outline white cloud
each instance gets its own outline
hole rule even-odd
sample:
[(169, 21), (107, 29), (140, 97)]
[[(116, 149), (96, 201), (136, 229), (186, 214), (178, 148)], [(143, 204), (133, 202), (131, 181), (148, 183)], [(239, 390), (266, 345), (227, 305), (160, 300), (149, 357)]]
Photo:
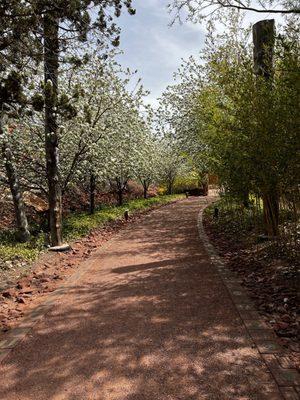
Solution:
[[(136, 16), (130, 16), (125, 13), (120, 17), (119, 22), (122, 28), (121, 39), (121, 47), (124, 51), (124, 55), (119, 56), (119, 61), (125, 67), (129, 67), (133, 70), (138, 69), (138, 74), (142, 79), (145, 87), (152, 92), (148, 99), (151, 104), (157, 104), (156, 98), (159, 97), (167, 85), (173, 82), (173, 74), (181, 64), (181, 59), (197, 54), (203, 48), (206, 31), (204, 25), (188, 23), (176, 24), (170, 27), (171, 17), (166, 7), (170, 0), (136, 0), (134, 4), (137, 10)], [(252, 13), (247, 13), (245, 20), (246, 25), (256, 22), (261, 19), (270, 18), (268, 15)], [(224, 30), (223, 26), (219, 23), (217, 30)], [(281, 21), (279, 16), (276, 20)]]

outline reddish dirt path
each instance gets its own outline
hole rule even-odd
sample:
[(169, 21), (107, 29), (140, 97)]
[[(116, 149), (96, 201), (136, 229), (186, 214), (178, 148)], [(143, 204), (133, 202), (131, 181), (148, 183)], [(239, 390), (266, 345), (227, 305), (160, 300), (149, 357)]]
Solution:
[(198, 236), (197, 217), (199, 210), (199, 199), (188, 199), (153, 212), (138, 223), (131, 225), (111, 241), (109, 246), (94, 253), (90, 260), (89, 270), (57, 301), (56, 306), (41, 320), (34, 327), (24, 340), (8, 355), (0, 369), (0, 399), (11, 400), (66, 400), (192, 400), (205, 399), (212, 400), (281, 399), (273, 380), (256, 350), (252, 348), (247, 332), (216, 270), (211, 264)]

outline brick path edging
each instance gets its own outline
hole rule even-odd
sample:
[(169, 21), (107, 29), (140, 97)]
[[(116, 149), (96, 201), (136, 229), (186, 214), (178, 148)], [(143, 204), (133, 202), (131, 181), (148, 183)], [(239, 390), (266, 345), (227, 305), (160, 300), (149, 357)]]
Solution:
[(210, 241), (205, 231), (203, 221), (203, 211), (214, 201), (206, 203), (198, 215), (198, 227), (199, 237), (203, 244), (213, 266), (214, 265), (233, 302), (244, 325), (251, 341), (277, 384), (280, 392), (285, 400), (300, 400), (300, 375), (298, 371), (292, 367), (291, 361), (278, 341), (274, 332), (259, 314), (251, 300), (246, 293), (245, 289), (241, 285), (242, 281), (232, 272), (227, 268), (225, 263), (219, 255), (217, 251)]
[[(253, 343), (266, 365), (277, 384), (284, 400), (298, 400), (300, 397), (300, 376), (297, 370), (291, 368), (290, 360), (285, 354), (283, 349), (276, 340), (275, 334), (258, 314), (253, 304), (246, 294), (245, 290), (241, 285), (241, 280), (226, 268), (225, 264), (209, 240), (205, 232), (203, 224), (203, 211), (211, 202), (207, 202), (203, 209), (199, 212), (198, 223), (199, 236), (202, 241), (212, 263), (216, 267), (217, 271), (228, 291)], [(38, 321), (47, 314), (60, 297), (86, 273), (93, 264), (93, 260), (89, 259), (82, 263), (77, 271), (64, 284), (49, 295), (46, 300), (24, 317), (18, 327), (12, 329), (0, 343), (0, 363), (5, 360), (13, 348), (19, 344), (31, 330)], [(106, 245), (102, 246), (100, 251), (107, 250), (113, 242), (109, 241)], [(275, 396), (269, 399), (275, 400)], [(120, 236), (121, 232), (115, 236)]]

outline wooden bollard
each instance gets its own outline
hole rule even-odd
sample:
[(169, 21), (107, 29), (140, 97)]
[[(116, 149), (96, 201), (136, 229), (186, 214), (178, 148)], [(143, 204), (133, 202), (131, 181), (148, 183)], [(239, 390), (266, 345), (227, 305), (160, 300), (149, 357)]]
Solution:
[(124, 215), (125, 221), (127, 222), (129, 218), (129, 214), (128, 210), (125, 210)]
[(219, 211), (218, 207), (214, 207), (214, 219), (218, 219), (219, 215)]

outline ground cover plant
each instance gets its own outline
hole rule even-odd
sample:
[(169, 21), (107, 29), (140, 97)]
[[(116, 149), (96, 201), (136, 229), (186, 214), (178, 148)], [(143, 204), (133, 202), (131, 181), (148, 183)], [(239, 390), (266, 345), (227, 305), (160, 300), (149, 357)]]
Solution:
[[(172, 195), (158, 196), (146, 199), (139, 199), (131, 200), (120, 207), (104, 205), (92, 215), (88, 212), (74, 213), (69, 215), (64, 219), (63, 232), (66, 239), (73, 241), (89, 234), (94, 229), (98, 229), (111, 222), (124, 219), (124, 212), (128, 210), (129, 216), (133, 215), (138, 212), (142, 212), (150, 209), (154, 207), (164, 205), (183, 197), (183, 195)], [(11, 230), (1, 231), (0, 257), (1, 261), (1, 268), (5, 269), (13, 265), (13, 261), (15, 260), (22, 265), (26, 262), (31, 262), (35, 260), (42, 251), (47, 249), (47, 241), (44, 233), (40, 233), (35, 237), (33, 236), (30, 241), (23, 243), (19, 243), (15, 232)]]

